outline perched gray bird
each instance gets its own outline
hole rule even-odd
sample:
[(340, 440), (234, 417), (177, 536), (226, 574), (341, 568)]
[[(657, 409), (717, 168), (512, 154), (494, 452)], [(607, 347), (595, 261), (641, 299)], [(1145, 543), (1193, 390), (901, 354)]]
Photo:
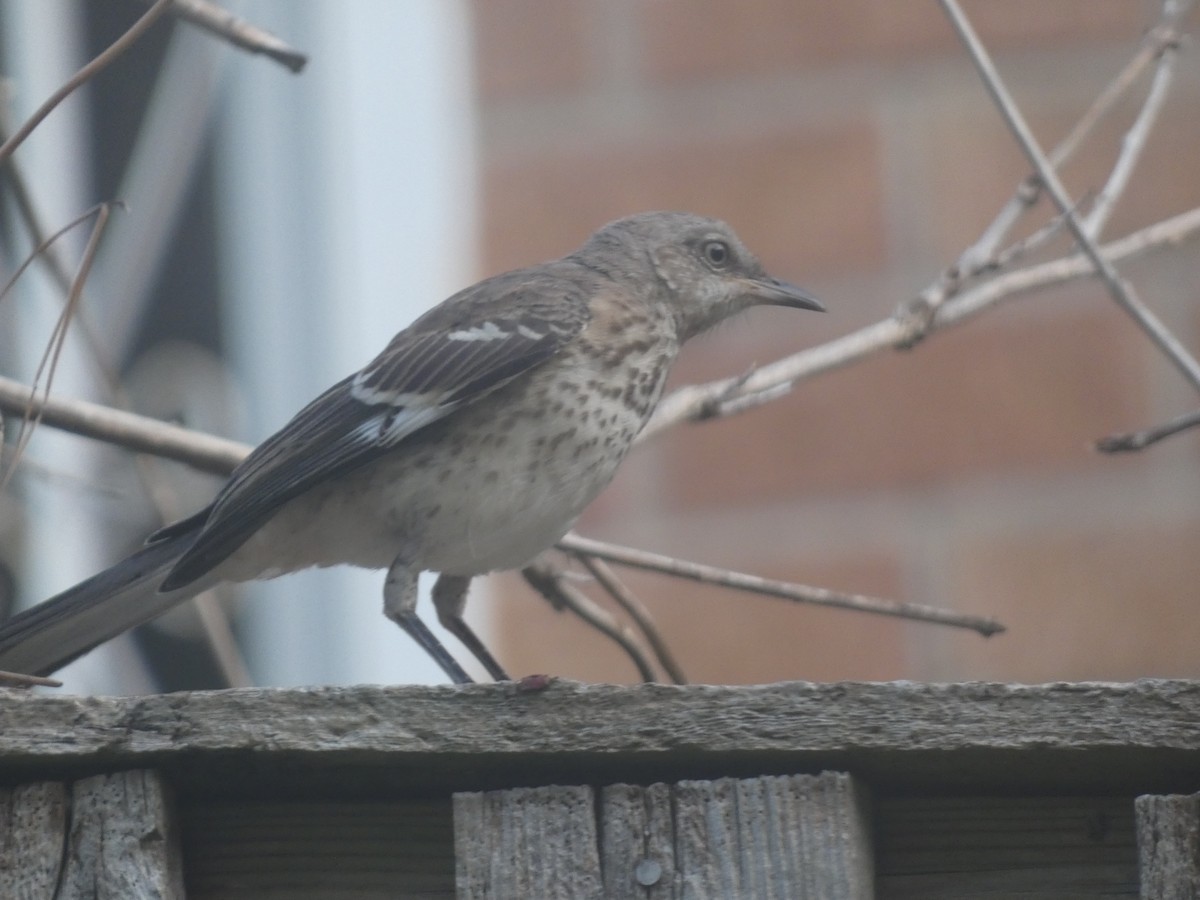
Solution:
[(822, 305), (798, 288), (770, 277), (724, 222), (685, 213), (651, 212), (620, 219), (601, 228), (577, 251), (561, 259), (489, 278), (454, 295), (401, 331), (372, 363), (324, 392), (248, 456), (208, 507), (151, 535), (145, 547), (120, 563), (0, 625), (0, 670), (44, 675), (220, 581), (246, 581), (336, 563), (386, 570), (383, 612), (412, 636), (456, 683), (471, 679), (416, 615), (418, 573), (440, 573), (432, 595), (439, 619), (498, 680), (508, 676), (461, 619), (469, 581), (478, 574), (521, 566), (559, 539), (611, 478), (659, 400), (670, 367), (684, 342), (741, 310), (761, 303), (821, 311)]

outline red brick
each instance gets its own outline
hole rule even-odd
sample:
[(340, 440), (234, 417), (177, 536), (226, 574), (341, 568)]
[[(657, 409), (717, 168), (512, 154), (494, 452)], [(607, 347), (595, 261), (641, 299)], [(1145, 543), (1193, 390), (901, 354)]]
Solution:
[[(1137, 41), (1146, 27), (1156, 20), (1156, 7), (1148, 4), (1129, 3), (1124, 0), (1063, 0), (1048, 4), (1040, 0), (1009, 0), (1005, 3), (967, 2), (963, 7), (975, 28), (989, 47), (998, 49), (1070, 47), (1091, 41)], [(885, 32), (889, 21), (904, 4), (871, 4), (879, 9), (878, 23)]]
[[(893, 3), (853, 0), (831, 3), (818, 0), (755, 0), (733, 4), (720, 0), (657, 0), (636, 6), (645, 34), (648, 71), (666, 81), (807, 69), (836, 63), (923, 58), (932, 48), (948, 54), (961, 52), (948, 22), (934, 3)], [(1004, 3), (970, 3), (965, 9), (987, 45), (993, 50), (1074, 44), (1097, 39), (1136, 39), (1147, 22), (1147, 7), (1124, 0), (1081, 0), (1047, 3), (1042, 0), (1010, 0)]]
[(586, 82), (591, 54), (588, 39), (587, 3), (583, 0), (477, 0), (472, 4), (473, 30), (476, 53), (476, 79), (484, 101), (517, 97), (542, 96), (574, 90)]
[[(937, 256), (951, 260), (983, 230), (1031, 169), (993, 108), (981, 100), (980, 104), (966, 109), (956, 104), (929, 124), (928, 167), (932, 177), (926, 194)], [(1105, 232), (1106, 237), (1117, 236), (1200, 204), (1200, 183), (1190, 150), (1200, 144), (1200, 118), (1192, 114), (1196, 100), (1185, 96), (1167, 104), (1157, 122), (1144, 152)], [(1078, 200), (1092, 196), (1104, 186), (1138, 106), (1129, 101), (1121, 113), (1108, 119), (1059, 173), (1072, 197)], [(1048, 153), (1068, 132), (1092, 100), (1069, 103), (1051, 96), (1028, 97), (1017, 95), (1041, 145)], [(1046, 223), (1055, 212), (1045, 198), (1016, 234), (1025, 234)]]
[(1197, 599), (1200, 582), (1200, 521), (1178, 526), (1133, 527), (1122, 523), (1122, 510), (1114, 509), (1106, 520), (1079, 522), (1080, 533), (1034, 532), (1002, 536), (968, 535), (953, 553), (949, 573), (952, 594), (971, 610), (999, 616), (1009, 627), (1009, 632), (982, 645), (963, 644), (935, 677), (1029, 681), (1105, 679), (1124, 680), (1142, 677), (1199, 677)]
[[(1200, 116), (1196, 115), (1196, 99), (1194, 95), (1177, 99), (1165, 107), (1156, 123), (1140, 163), (1135, 171), (1105, 235), (1117, 236), (1187, 210), (1200, 206), (1200, 180), (1193, 152), (1200, 144)], [(1106, 165), (1093, 161), (1089, 178), (1081, 187), (1093, 189), (1107, 177), (1111, 162)], [(1113, 128), (1107, 132), (1107, 162), (1112, 159), (1124, 134)]]
[[(1012, 315), (936, 335), (909, 354), (892, 352), (798, 387), (792, 396), (741, 416), (679, 429), (663, 437), (662, 495), (673, 508), (751, 505), (787, 497), (812, 497), (843, 490), (864, 491), (886, 486), (982, 477), (987, 473), (1030, 471), (1086, 471), (1104, 464), (1087, 447), (1091, 440), (1145, 418), (1142, 340), (1102, 296), (1095, 296), (1094, 307), (1069, 316)], [(761, 360), (784, 351), (778, 344)], [(703, 378), (716, 372), (692, 370)]]
[(755, 0), (743, 3), (729, 3), (722, 0), (669, 0), (638, 5), (647, 48), (646, 65), (651, 74), (670, 81), (812, 67), (862, 50), (860, 24), (866, 0), (833, 3), (795, 2), (788, 0)]
[(877, 268), (882, 264), (884, 250), (878, 146), (875, 130), (864, 124), (817, 132), (797, 131), (735, 139), (684, 142), (649, 139), (639, 146), (605, 146), (600, 134), (593, 149), (491, 165), (485, 170), (484, 197), (487, 270), (495, 271), (559, 255), (574, 248), (590, 231), (612, 218), (647, 209), (680, 209), (728, 219), (771, 269), (784, 277)]

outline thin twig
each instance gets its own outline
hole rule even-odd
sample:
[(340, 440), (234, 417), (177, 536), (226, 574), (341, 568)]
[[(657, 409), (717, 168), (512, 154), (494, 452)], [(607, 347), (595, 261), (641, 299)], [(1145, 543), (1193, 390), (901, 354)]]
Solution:
[[(148, 417), (81, 400), (56, 397), (35, 398), (32, 405), (44, 425), (97, 439), (132, 450), (186, 463), (196, 469), (227, 476), (251, 449), (248, 445), (174, 425)], [(0, 412), (23, 415), (29, 401), (29, 386), (0, 375)]]
[(1160, 425), (1134, 432), (1110, 435), (1097, 441), (1094, 447), (1101, 452), (1110, 453), (1139, 451), (1161, 440), (1194, 427), (1200, 426), (1200, 410), (1184, 414)]
[(152, 7), (137, 20), (124, 34), (79, 70), (44, 102), (16, 132), (0, 146), (0, 165), (4, 162), (54, 108), (75, 90), (109, 65), (142, 36), (170, 7), (174, 0), (156, 0)]
[(0, 671), (0, 688), (16, 688), (25, 689), (37, 686), (48, 687), (62, 687), (62, 681), (51, 678), (4, 671)]
[(996, 254), (994, 261), (996, 272), (1011, 268), (1016, 261), (1048, 244), (1052, 240), (1063, 232), (1065, 225), (1065, 219), (1061, 216), (1056, 216), (1049, 222), (1037, 230)]
[(1082, 223), (1085, 231), (1093, 239), (1099, 238), (1127, 185), (1166, 100), (1174, 72), (1174, 66), (1178, 55), (1176, 42), (1162, 45), (1158, 58), (1158, 64), (1148, 92), (1138, 116), (1123, 137), (1120, 152), (1106, 183), (1097, 195), (1092, 209)]
[[(308, 62), (307, 55), (295, 49), (271, 33), (238, 17), (214, 3), (203, 0), (173, 0), (171, 11), (176, 16), (216, 35), (236, 46), (249, 52), (264, 55), (282, 64), (294, 73), (299, 73)], [(142, 0), (147, 3), (153, 0)]]
[(6, 486), (16, 469), (40, 418), (40, 412), (33, 407), (39, 388), (39, 381), (44, 370), (47, 374), (45, 385), (41, 389), (43, 398), (48, 397), (50, 392), (60, 356), (65, 343), (69, 325), (78, 306), (83, 287), (93, 264), (98, 246), (110, 213), (110, 205), (102, 202), (96, 209), (96, 219), (83, 252), (77, 273), (72, 281), (66, 302), (61, 312), (42, 358), (35, 372), (29, 395), (26, 400), (25, 413), (16, 437), (14, 451), (8, 467), (0, 477), (0, 491)]
[(974, 630), (986, 637), (1004, 631), (1005, 627), (997, 621), (983, 617), (960, 614), (947, 610), (920, 604), (905, 603), (774, 580), (582, 537), (570, 532), (557, 543), (558, 548), (574, 554), (583, 553), (624, 565), (697, 581), (782, 598), (796, 602), (896, 617)]
[[(86, 210), (51, 235), (39, 238), (34, 249), (30, 252), (17, 268), (9, 279), (0, 290), (0, 302), (6, 297), (23, 274), (33, 263), (37, 259), (47, 252), (60, 238), (73, 229), (99, 213), (105, 204), (98, 204)], [(63, 269), (62, 274), (66, 279), (63, 286), (65, 290), (69, 292), (73, 279)]]
[[(759, 367), (748, 377), (729, 378), (681, 387), (660, 402), (653, 417), (637, 438), (643, 442), (684, 421), (697, 421), (718, 414), (738, 412), (779, 396), (781, 388), (838, 368), (844, 367), (876, 354), (906, 346), (911, 340), (912, 322), (895, 315), (821, 345), (798, 352)], [(930, 325), (931, 333), (966, 321), (1002, 301), (1096, 274), (1087, 258), (1077, 254), (1007, 273), (958, 294), (941, 307)], [(1103, 246), (1101, 253), (1114, 262), (1131, 260), (1152, 250), (1179, 245), (1200, 238), (1200, 207), (1153, 225)]]
[[(1010, 264), (1033, 243), (1029, 239), (1003, 252), (1000, 248), (1017, 222), (1036, 205), (1042, 194), (1042, 184), (1035, 173), (1023, 180), (1012, 196), (977, 240), (962, 252), (954, 264), (917, 295), (901, 304), (897, 315), (912, 322), (913, 334), (905, 349), (924, 338), (934, 315), (946, 301), (963, 290), (966, 284), (983, 274), (997, 271)], [(1178, 44), (1182, 31), (1182, 11), (1170, 9), (1168, 3), (1163, 20), (1149, 32), (1140, 49), (1115, 78), (1108, 83), (1070, 132), (1048, 155), (1050, 165), (1056, 170), (1066, 163), (1153, 61), (1169, 54)], [(1155, 115), (1159, 92), (1152, 88), (1140, 114), (1147, 127)], [(1130, 171), (1141, 146), (1135, 144), (1119, 157), (1115, 170), (1121, 168)], [(1065, 223), (1060, 215), (1043, 232), (1048, 236), (1061, 230)], [(1161, 95), (1165, 95), (1166, 78), (1159, 67), (1155, 83), (1162, 83)], [(1119, 190), (1111, 194), (1114, 204)], [(1090, 232), (1095, 236), (1100, 232), (1097, 227)], [(1117, 186), (1110, 176), (1112, 187)]]
[(1011, 96), (985, 48), (956, 0), (939, 0), (1008, 126), (1056, 205), (1064, 216), (1073, 236), (1106, 285), (1111, 295), (1193, 386), (1200, 391), (1200, 365), (1156, 316), (1139, 301), (1131, 285), (1124, 280), (1105, 256), (1072, 211), (1073, 203)]
[(626, 585), (622, 583), (604, 561), (587, 554), (574, 554), (577, 558), (614, 601), (620, 605), (633, 620), (663, 669), (675, 684), (688, 684), (687, 678), (674, 656), (648, 610)]
[[(1181, 30), (1180, 21), (1172, 19), (1151, 30), (1138, 51), (1115, 78), (1108, 83), (1068, 134), (1047, 156), (1052, 166), (1057, 171), (1069, 160), (1105, 117), (1137, 80), (1144, 70), (1168, 48), (1173, 46), (1179, 41)], [(1036, 175), (1024, 181), (989, 228), (985, 230), (984, 237), (960, 257), (957, 265), (960, 270), (972, 271), (984, 266), (997, 252), (1006, 235), (1021, 213), (1033, 206), (1041, 195), (1041, 184)]]
[(650, 683), (656, 681), (651, 665), (629, 629), (617, 621), (580, 591), (566, 581), (562, 572), (545, 562), (537, 561), (522, 568), (522, 574), (529, 585), (555, 607), (568, 610), (618, 644), (632, 660), (644, 682)]
[[(47, 237), (35, 207), (26, 181), (15, 156), (10, 156), (0, 168), (5, 176), (19, 214), (31, 236), (33, 245), (37, 248), (23, 264), (22, 269), (34, 258), (41, 259), (61, 292), (65, 295), (69, 291), (71, 278), (53, 240)], [(8, 139), (8, 129), (0, 112), (0, 143)], [(90, 211), (67, 226), (67, 230), (91, 215)]]
[(1178, 44), (1182, 33), (1182, 17), (1166, 9), (1164, 19), (1148, 31), (1138, 51), (1115, 78), (1107, 84), (1068, 135), (1049, 155), (1050, 162), (1057, 171), (1063, 165), (1092, 133), (1096, 127), (1138, 79), (1147, 67), (1166, 50)]

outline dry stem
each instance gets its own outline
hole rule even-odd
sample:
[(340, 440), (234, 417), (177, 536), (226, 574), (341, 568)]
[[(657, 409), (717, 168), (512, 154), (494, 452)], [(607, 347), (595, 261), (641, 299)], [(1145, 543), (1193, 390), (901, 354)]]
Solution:
[(46, 100), (23, 125), (0, 146), (0, 164), (4, 163), (13, 152), (46, 117), (56, 107), (76, 89), (109, 65), (143, 35), (171, 6), (172, 0), (156, 0), (152, 7), (145, 13), (118, 39), (84, 66)]
[(644, 652), (629, 629), (615, 619), (567, 581), (563, 572), (543, 561), (536, 561), (523, 568), (522, 574), (529, 585), (556, 608), (569, 610), (589, 625), (608, 637), (621, 647), (634, 663), (642, 680), (647, 683), (655, 681), (654, 672)]
[(1042, 150), (973, 27), (955, 0), (941, 0), (942, 5), (1010, 130), (1035, 170), (1039, 179), (1064, 217), (1072, 234), (1117, 302), (1195, 388), (1200, 389), (1200, 365), (1157, 317), (1140, 301), (1131, 285), (1121, 277), (1111, 262), (1101, 251), (1073, 210), (1074, 205), (1048, 159)]
[(559, 548), (572, 553), (589, 555), (624, 565), (696, 581), (785, 599), (801, 603), (852, 610), (974, 630), (986, 637), (1005, 631), (1004, 626), (993, 619), (956, 613), (946, 609), (840, 592), (770, 579), (586, 538), (570, 532), (558, 542)]
[(262, 54), (282, 64), (294, 73), (299, 73), (308, 62), (307, 55), (293, 48), (274, 35), (234, 15), (218, 5), (207, 0), (173, 0), (170, 11), (176, 16), (209, 32), (248, 52)]

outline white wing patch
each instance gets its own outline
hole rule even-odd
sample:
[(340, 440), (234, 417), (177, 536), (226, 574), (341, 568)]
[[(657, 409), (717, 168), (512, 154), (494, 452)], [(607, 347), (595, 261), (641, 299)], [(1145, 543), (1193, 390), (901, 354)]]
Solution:
[(350, 395), (355, 399), (367, 405), (387, 404), (396, 407), (409, 407), (425, 405), (436, 406), (441, 394), (405, 392), (372, 388), (367, 385), (367, 381), (375, 373), (365, 370), (357, 374), (350, 385)]
[(546, 336), (545, 334), (534, 330), (523, 324), (519, 324), (517, 330), (518, 334), (530, 340), (539, 341)]
[(387, 447), (395, 445), (409, 435), (448, 414), (458, 404), (451, 404), (447, 406), (429, 406), (403, 409), (374, 416), (355, 428), (351, 433), (351, 443), (369, 444)]
[(446, 339), (456, 341), (488, 341), (510, 337), (510, 333), (504, 330), (491, 321), (485, 321), (480, 325), (465, 329), (453, 331), (446, 334)]
[[(361, 371), (350, 381), (348, 392), (353, 399), (369, 407), (383, 407), (348, 433), (352, 444), (367, 444), (384, 447), (393, 446), (409, 435), (448, 415), (464, 403), (511, 380), (515, 373), (504, 373), (507, 358), (505, 341), (513, 342), (517, 360), (528, 351), (530, 344), (546, 341), (551, 330), (542, 331), (523, 323), (505, 322), (503, 326), (492, 320), (487, 321), (443, 333), (440, 341), (477, 345), (451, 348), (442, 342), (440, 357), (438, 340), (424, 340), (418, 344), (411, 359), (391, 359), (387, 354), (397, 352), (391, 347), (369, 367)], [(423, 384), (428, 390), (399, 390), (378, 385), (389, 383)], [(502, 343), (492, 348), (480, 345), (498, 341)], [(461, 395), (469, 386), (470, 396)]]

